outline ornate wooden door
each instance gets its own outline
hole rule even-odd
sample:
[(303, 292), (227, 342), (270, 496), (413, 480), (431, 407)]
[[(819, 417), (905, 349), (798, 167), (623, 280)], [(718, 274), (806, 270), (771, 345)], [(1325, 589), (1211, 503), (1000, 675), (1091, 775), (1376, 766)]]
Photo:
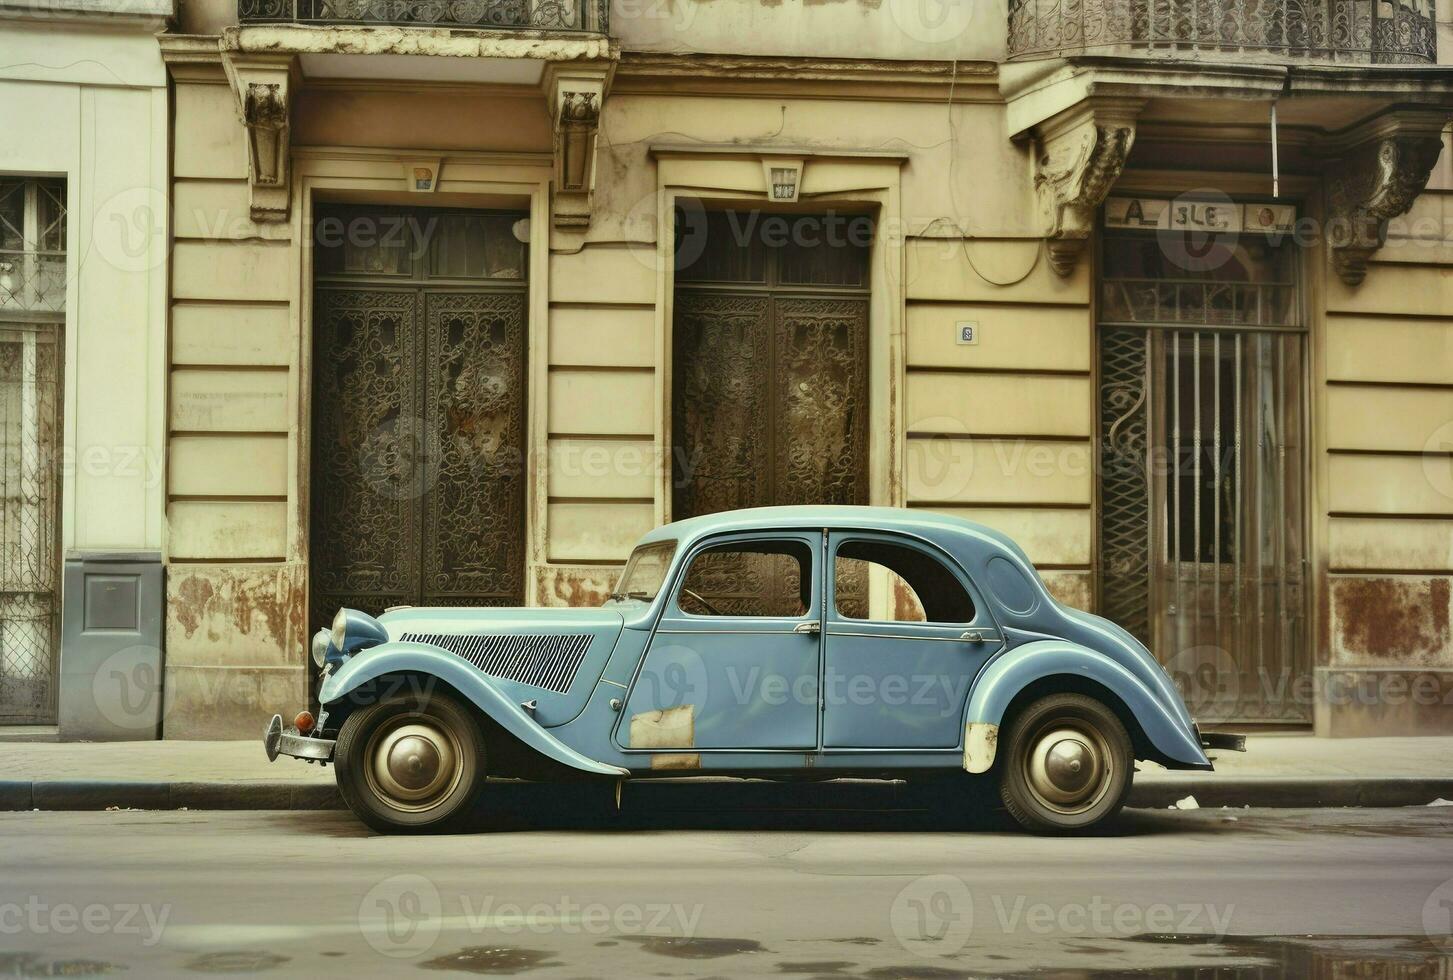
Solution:
[(864, 234), (833, 237), (821, 230), (845, 221), (872, 224), (866, 216), (792, 215), (785, 236), (771, 234), (760, 213), (714, 212), (706, 216), (700, 258), (677, 273), (673, 335), (673, 519), (730, 509), (779, 504), (866, 504), (869, 394), (867, 390), (868, 250)]
[[(321, 216), (314, 306), (314, 363), (311, 494), (311, 616), (324, 624), (340, 604), (377, 612), (390, 605), (515, 605), (523, 600), (526, 311), (524, 248), (509, 232), (515, 216), (434, 211), (363, 212), (349, 209)], [(349, 227), (404, 219), (389, 246), (379, 234), (364, 248), (347, 239)], [(330, 247), (320, 229), (330, 217), (343, 223), (345, 239)]]
[[(711, 212), (698, 231), (700, 256), (677, 272), (673, 338), (673, 519), (745, 507), (792, 504), (863, 504), (868, 502), (867, 281), (871, 220), (865, 216), (808, 215), (776, 216), (754, 212)], [(717, 567), (721, 587), (705, 593), (718, 608), (733, 609), (745, 601), (790, 606), (802, 583), (782, 575), (781, 566), (750, 555), (732, 555), (742, 567)]]

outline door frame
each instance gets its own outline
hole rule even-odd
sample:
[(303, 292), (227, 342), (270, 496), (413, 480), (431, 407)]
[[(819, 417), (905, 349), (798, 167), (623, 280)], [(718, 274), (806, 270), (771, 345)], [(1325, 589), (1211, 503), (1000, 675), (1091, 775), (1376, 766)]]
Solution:
[(901, 376), (906, 359), (906, 308), (907, 254), (901, 209), (901, 169), (909, 157), (906, 153), (875, 151), (793, 151), (801, 160), (801, 204), (791, 207), (771, 203), (764, 161), (782, 155), (781, 148), (683, 146), (657, 142), (647, 148), (656, 165), (657, 281), (655, 316), (656, 379), (655, 384), (655, 428), (661, 449), (653, 516), (658, 526), (672, 521), (673, 469), (671, 463), (673, 394), (671, 384), (675, 282), (675, 210), (679, 199), (695, 199), (712, 208), (857, 213), (872, 214), (875, 231), (869, 254), (868, 373), (868, 503), (874, 505), (903, 506), (906, 500), (904, 479), (905, 396)]
[[(1310, 243), (1298, 243), (1297, 302), (1302, 319), (1303, 367), (1299, 383), (1304, 415), (1302, 434), (1305, 446), (1300, 475), (1305, 494), (1301, 530), (1304, 544), (1303, 609), (1307, 624), (1307, 661), (1314, 674), (1330, 657), (1325, 635), (1316, 625), (1325, 619), (1327, 604), (1327, 541), (1329, 525), (1326, 503), (1326, 302), (1328, 286), (1325, 236), (1314, 236)], [(1267, 198), (1267, 177), (1260, 173), (1145, 168), (1124, 170), (1110, 191), (1111, 196), (1173, 197), (1213, 188), (1236, 201)], [(1094, 355), (1091, 361), (1091, 417), (1098, 420), (1101, 374), (1099, 351), (1103, 231), (1103, 208), (1096, 213), (1087, 327), (1091, 332)], [(1320, 179), (1303, 175), (1282, 174), (1279, 203), (1294, 205), (1299, 219), (1308, 218), (1325, 228), (1326, 218)], [(1099, 518), (1104, 509), (1100, 478), (1092, 480), (1092, 566), (1095, 609), (1100, 609), (1104, 580)], [(1094, 459), (1103, 460), (1102, 438), (1098, 424), (1093, 427)], [(1143, 130), (1140, 139), (1154, 138), (1154, 130)], [(1311, 708), (1319, 710), (1319, 696)]]
[[(419, 361), (411, 365), (417, 390), (413, 410), (421, 421), (432, 417), (431, 385), (437, 381), (431, 343), (431, 307), (437, 298), (455, 296), (498, 296), (521, 297), (528, 306), (529, 268), (522, 279), (467, 278), (430, 274), (428, 253), (418, 250), (427, 237), (407, 243), (413, 248), (404, 272), (371, 275), (344, 271), (319, 271), (315, 265), (312, 295), (315, 308), (318, 296), (326, 291), (363, 291), (411, 296), (415, 315), (412, 324), (414, 349)], [(423, 205), (412, 201), (409, 205), (314, 202), (315, 217), (326, 207), (332, 212), (322, 220), (337, 216), (346, 223), (354, 219), (386, 221), (397, 218), (419, 228), (426, 222), (449, 215), (503, 215), (513, 218), (524, 213), (518, 210), (504, 211), (433, 205), (425, 199)], [(525, 387), (518, 400), (521, 411), (518, 452), (528, 452), (528, 417), (524, 417), (529, 397), (529, 322), (524, 323), (520, 340), (520, 356), (523, 360), (520, 382)], [(428, 544), (429, 502), (436, 496), (436, 487), (430, 486), (412, 502), (419, 509), (419, 539), (413, 543), (420, 549), (418, 570), (423, 578), (428, 570), (421, 554)], [(528, 535), (524, 512), (529, 494), (523, 473), (519, 490), (522, 497), (517, 530), (520, 554), (527, 555)], [(528, 591), (528, 561), (515, 571), (518, 578), (518, 593), (507, 604), (518, 604)], [(308, 573), (311, 602), (319, 568), (310, 562)], [(320, 341), (316, 329), (311, 340), (316, 358)], [(324, 622), (331, 614), (325, 606), (315, 611)], [(309, 467), (316, 467), (317, 459), (311, 458)], [(310, 521), (317, 517), (310, 511)]]
[[(294, 344), (290, 366), (289, 415), (295, 422), (289, 435), (287, 562), (297, 565), (302, 609), (311, 609), (310, 580), (311, 448), (312, 418), (314, 255), (310, 239), (318, 204), (524, 210), (531, 223), (527, 292), (526, 386), (526, 475), (524, 575), (526, 605), (534, 594), (537, 568), (546, 562), (546, 471), (543, 454), (547, 441), (549, 242), (552, 226), (549, 205), (554, 162), (549, 153), (466, 153), (420, 149), (294, 146), (292, 160), (291, 277), (289, 320)], [(420, 159), (440, 160), (438, 189), (426, 193), (409, 190), (409, 164)]]

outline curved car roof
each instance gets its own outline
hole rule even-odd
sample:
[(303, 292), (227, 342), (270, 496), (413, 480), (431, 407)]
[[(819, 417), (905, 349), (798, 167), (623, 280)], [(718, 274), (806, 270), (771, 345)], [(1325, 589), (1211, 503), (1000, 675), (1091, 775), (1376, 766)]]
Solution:
[(640, 543), (674, 539), (687, 548), (699, 538), (712, 534), (772, 529), (827, 528), (898, 531), (918, 535), (963, 558), (1008, 553), (1033, 568), (1027, 556), (1014, 540), (997, 530), (962, 518), (927, 511), (873, 506), (802, 505), (752, 508), (721, 512), (682, 520), (661, 526), (645, 535)]

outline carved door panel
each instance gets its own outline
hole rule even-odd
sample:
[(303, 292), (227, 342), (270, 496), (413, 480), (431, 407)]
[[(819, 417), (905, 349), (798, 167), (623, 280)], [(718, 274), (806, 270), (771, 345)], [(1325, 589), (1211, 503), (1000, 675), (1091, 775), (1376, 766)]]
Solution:
[(312, 623), (325, 626), (338, 606), (345, 605), (376, 612), (388, 606), (415, 602), (419, 596), (420, 484), (427, 479), (427, 455), (421, 437), (422, 391), (418, 374), (421, 296), (415, 291), (320, 287), (314, 292), (315, 364), (311, 482), (312, 546), (310, 558)]
[[(325, 624), (340, 604), (376, 613), (391, 605), (513, 605), (522, 602), (524, 567), (524, 467), (527, 306), (523, 265), (515, 259), (493, 216), (417, 213), (399, 234), (397, 247), (362, 249), (351, 243), (320, 264), (314, 304), (314, 364), (311, 499), (310, 609), (313, 623)], [(470, 278), (491, 280), (486, 286), (467, 283)]]
[(424, 497), (422, 604), (512, 605), (522, 600), (524, 548), (525, 343), (526, 301), (525, 293), (450, 293), (426, 295), (427, 343), (425, 423), (429, 439), (437, 445), (438, 471)]

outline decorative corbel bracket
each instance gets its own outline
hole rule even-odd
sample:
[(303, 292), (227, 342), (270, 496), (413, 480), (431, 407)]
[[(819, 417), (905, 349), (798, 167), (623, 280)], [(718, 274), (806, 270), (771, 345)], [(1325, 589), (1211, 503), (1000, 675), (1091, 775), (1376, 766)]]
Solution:
[(227, 50), (224, 54), (224, 67), (235, 96), (240, 119), (246, 131), (251, 219), (256, 222), (278, 222), (287, 220), (290, 212), (290, 106), (293, 70), (291, 57), (258, 57)]
[(609, 67), (572, 66), (567, 70), (546, 73), (547, 96), (554, 134), (554, 171), (553, 222), (558, 228), (581, 228), (589, 225), (595, 180), (597, 135), (609, 80)]
[(1134, 141), (1136, 118), (1144, 102), (1139, 100), (1089, 98), (1035, 126), (1032, 131), (1033, 175), (1050, 264), (1059, 276), (1071, 275), (1094, 230), (1097, 210), (1120, 175)]
[(1364, 280), (1372, 255), (1385, 243), (1389, 221), (1407, 212), (1426, 186), (1442, 147), (1442, 132), (1451, 115), (1445, 110), (1393, 110), (1324, 146), (1330, 158), (1325, 171), (1328, 213), (1326, 240), (1335, 273), (1347, 286), (1357, 286)]

